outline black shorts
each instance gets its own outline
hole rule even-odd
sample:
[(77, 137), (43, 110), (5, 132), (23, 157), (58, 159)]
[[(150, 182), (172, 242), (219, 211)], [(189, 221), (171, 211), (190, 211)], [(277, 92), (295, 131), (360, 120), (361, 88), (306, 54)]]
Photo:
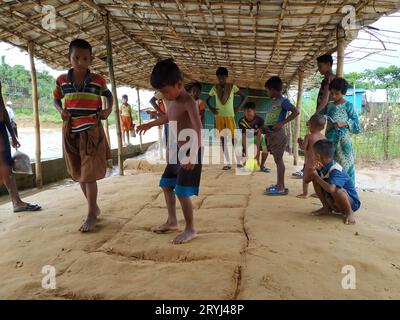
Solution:
[(10, 166), (14, 165), (13, 164), (11, 153), (11, 148), (8, 133), (7, 129), (4, 123), (5, 122), (0, 122), (0, 139), (3, 139), (4, 149), (1, 153), (0, 151), (0, 156), (1, 156), (4, 162)]
[(201, 159), (201, 151), (199, 150), (197, 158), (198, 158), (193, 170), (186, 170), (182, 168), (178, 158), (173, 164), (168, 163), (160, 180), (159, 187), (170, 187), (174, 189), (176, 195), (179, 196), (188, 197), (199, 194), (199, 188), (202, 168)]

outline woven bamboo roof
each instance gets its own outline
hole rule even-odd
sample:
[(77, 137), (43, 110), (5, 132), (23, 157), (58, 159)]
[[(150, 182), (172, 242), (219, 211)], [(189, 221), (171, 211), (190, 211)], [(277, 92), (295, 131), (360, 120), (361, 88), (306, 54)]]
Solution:
[[(229, 0), (172, 0), (150, 1), (112, 0), (87, 0), (81, 1), (69, 0), (0, 0), (0, 40), (26, 49), (27, 41), (34, 41), (36, 50), (35, 56), (56, 69), (67, 69), (69, 65), (67, 54), (68, 43), (78, 37), (88, 40), (94, 48), (94, 59), (92, 69), (107, 77), (104, 15), (109, 15), (111, 40), (112, 38), (115, 76), (118, 84), (150, 89), (149, 76), (155, 61), (172, 56), (181, 68), (187, 81), (196, 80), (204, 82), (215, 82), (215, 69), (219, 66), (227, 67), (236, 83), (243, 87), (261, 88), (266, 78), (272, 75), (279, 75), (287, 83), (295, 83), (299, 70), (305, 70), (307, 75), (316, 70), (315, 58), (321, 54), (335, 51), (337, 27), (346, 13), (340, 12), (345, 5), (353, 5), (357, 14), (357, 22), (360, 26), (371, 24), (383, 15), (399, 9), (400, 0), (325, 0), (321, 1), (307, 0), (283, 0), (261, 1)], [(43, 21), (42, 5), (52, 5), (56, 12), (56, 29), (48, 29)], [(354, 37), (357, 33), (352, 33), (348, 38)]]

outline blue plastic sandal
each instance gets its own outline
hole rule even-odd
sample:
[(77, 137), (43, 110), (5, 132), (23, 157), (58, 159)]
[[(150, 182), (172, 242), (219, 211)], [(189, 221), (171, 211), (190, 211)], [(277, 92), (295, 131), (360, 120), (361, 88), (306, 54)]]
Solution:
[(268, 187), (266, 191), (265, 189), (264, 195), (275, 196), (281, 196), (288, 195), (289, 191), (288, 187), (287, 189), (286, 187), (284, 191), (278, 191), (278, 190), (277, 186), (271, 186), (269, 189)]

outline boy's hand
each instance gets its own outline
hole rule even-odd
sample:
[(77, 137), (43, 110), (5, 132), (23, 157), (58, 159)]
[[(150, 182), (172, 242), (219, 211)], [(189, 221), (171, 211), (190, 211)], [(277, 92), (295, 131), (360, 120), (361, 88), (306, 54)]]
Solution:
[(336, 121), (338, 122), (334, 122), (333, 124), (335, 128), (336, 129), (346, 127), (349, 125), (345, 122)]
[(218, 115), (218, 110), (215, 108), (210, 108), (211, 111), (214, 115)]
[(102, 120), (106, 120), (108, 118), (112, 111), (112, 108), (107, 108), (109, 109), (105, 109), (99, 112), (98, 114), (100, 119)]
[(282, 129), (283, 125), (283, 123), (279, 123), (275, 125), (274, 125), (272, 129), (274, 130), (272, 131), (277, 131), (281, 129)]
[(142, 133), (144, 134), (152, 127), (147, 123), (140, 125), (136, 127), (136, 133), (138, 134), (142, 134)]
[(302, 138), (298, 138), (297, 141), (298, 144), (301, 145), (303, 144), (304, 140)]
[(15, 149), (21, 148), (19, 147), (21, 146), (16, 136), (14, 134), (12, 137), (12, 147)]
[(68, 121), (71, 117), (70, 111), (69, 113), (67, 110), (63, 109), (62, 114), (61, 112), (61, 117), (63, 121)]
[(181, 167), (185, 170), (193, 170), (195, 166), (195, 164), (193, 164), (189, 162), (190, 163), (185, 164), (181, 164)]
[(323, 166), (323, 164), (317, 160), (315, 160), (312, 167), (313, 170), (318, 170), (322, 168)]

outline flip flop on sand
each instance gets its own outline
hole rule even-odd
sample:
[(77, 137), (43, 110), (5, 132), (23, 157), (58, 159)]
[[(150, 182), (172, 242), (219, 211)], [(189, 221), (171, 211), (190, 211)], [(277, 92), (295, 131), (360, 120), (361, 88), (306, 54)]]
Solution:
[(260, 167), (260, 171), (262, 172), (269, 173), (271, 172), (271, 169), (266, 167)]
[(16, 208), (13, 209), (14, 214), (15, 213), (24, 212), (30, 212), (37, 211), (41, 210), (41, 206), (37, 205), (32, 205), (34, 204), (27, 203), (24, 207)]
[(230, 170), (231, 168), (232, 167), (227, 165), (223, 167), (222, 170)]
[(275, 196), (281, 196), (288, 195), (289, 191), (286, 187), (284, 191), (278, 191), (277, 187), (276, 186), (272, 186), (264, 192), (264, 195)]

